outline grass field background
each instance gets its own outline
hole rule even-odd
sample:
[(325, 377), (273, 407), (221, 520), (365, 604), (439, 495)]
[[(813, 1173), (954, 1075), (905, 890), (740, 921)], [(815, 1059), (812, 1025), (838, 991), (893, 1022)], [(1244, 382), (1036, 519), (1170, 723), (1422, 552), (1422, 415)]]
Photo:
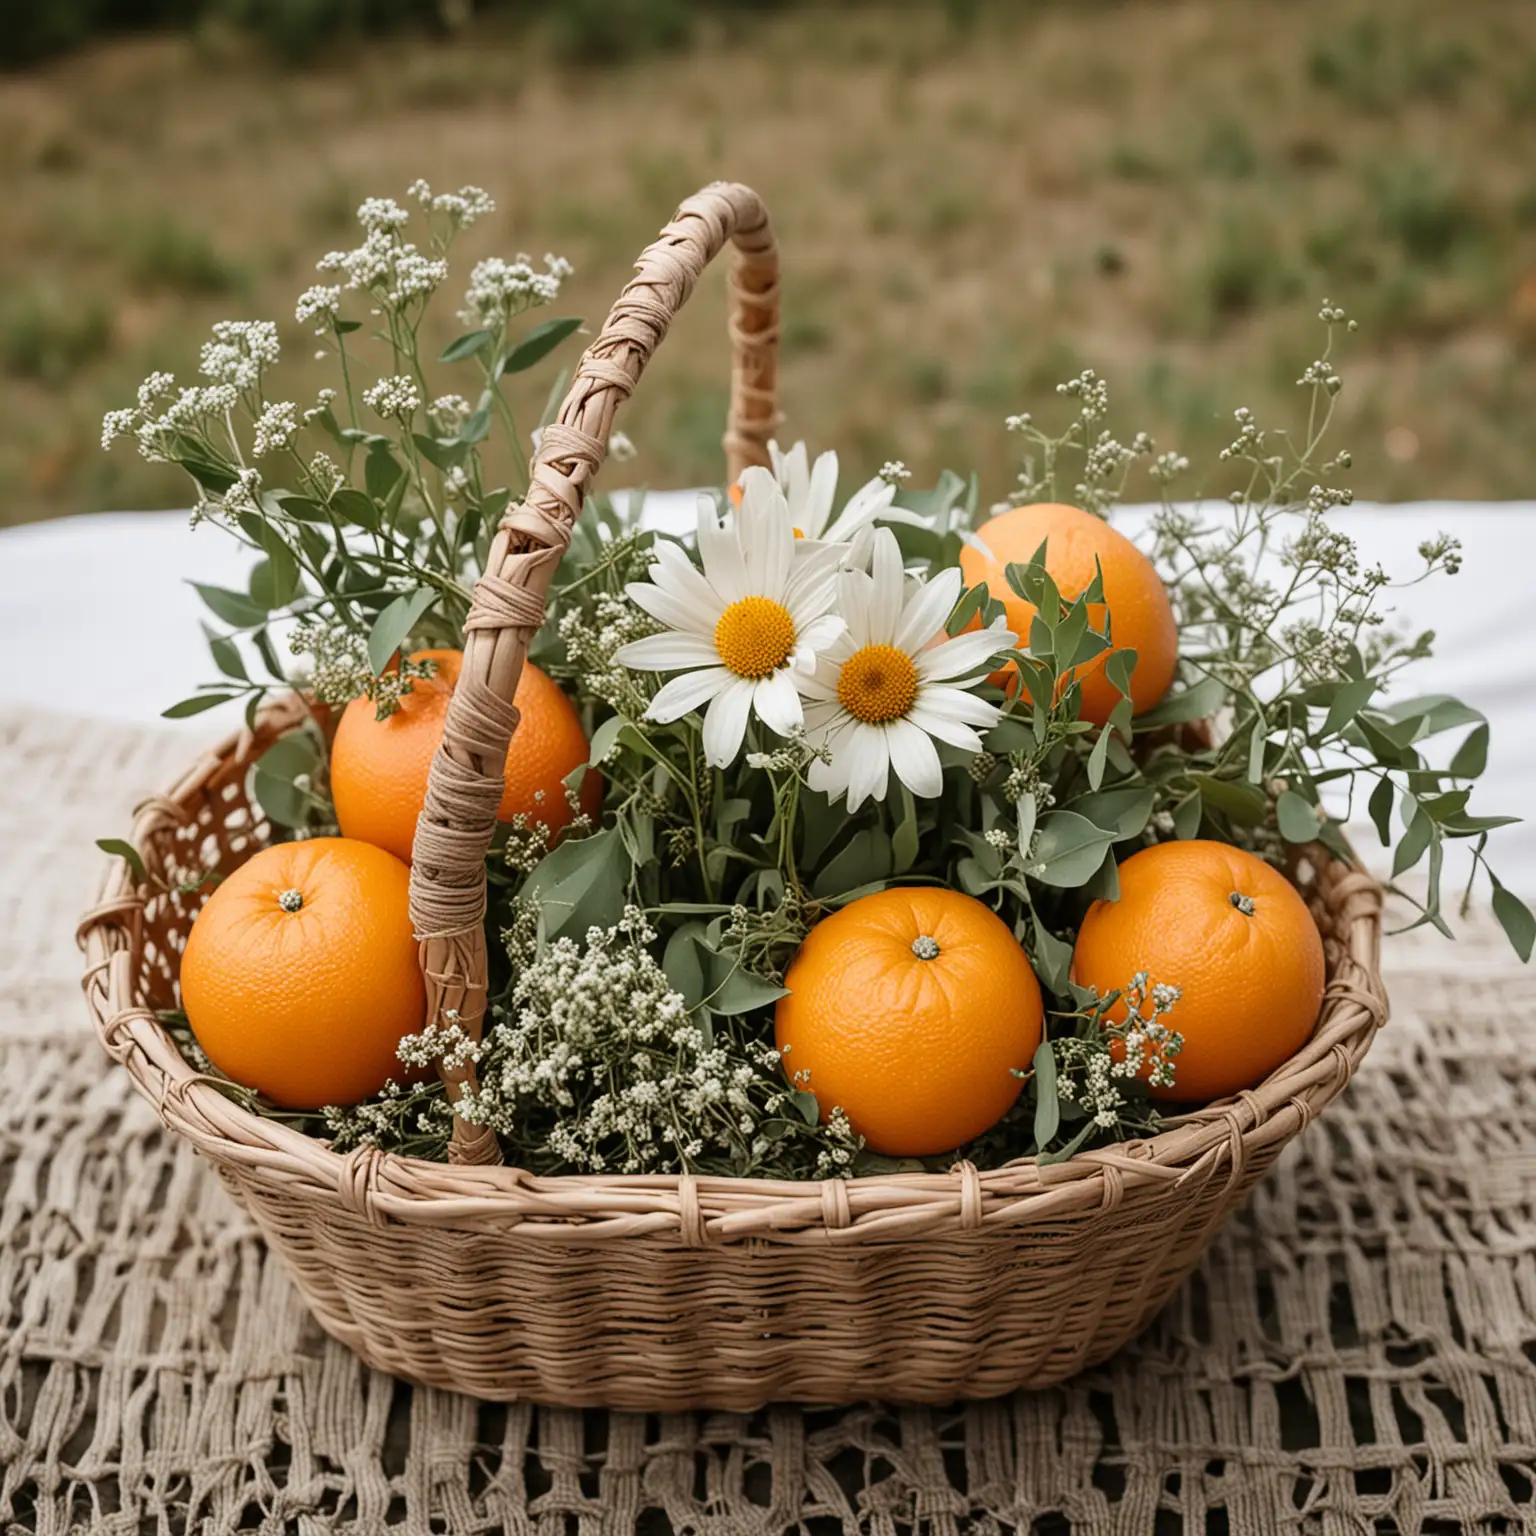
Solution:
[[(1387, 498), (1536, 496), (1536, 6), (1522, 0), (1126, 3), (818, 6), (696, 25), (689, 47), (601, 64), (575, 62), (541, 30), (487, 16), (453, 35), (334, 41), (304, 68), (282, 67), (234, 32), (119, 39), (0, 80), (0, 522), (97, 509), (185, 505), (187, 486), (123, 448), (99, 452), (100, 417), (155, 367), (189, 377), (215, 318), (276, 317), (286, 344), (278, 395), (306, 403), (329, 377), (292, 312), (321, 252), (353, 243), (353, 209), (366, 194), (402, 195), (412, 179), (484, 185), (501, 206), (464, 244), (465, 256), (553, 250), (577, 266), (556, 311), (600, 321), (639, 251), (685, 194), (717, 176), (748, 180), (767, 196), (784, 249), (784, 434), (838, 449), (862, 476), (888, 457), (905, 459), (924, 483), (944, 466), (981, 471), (984, 498), (1003, 496), (1015, 471), (1005, 415), (1053, 410), (1055, 382), (1089, 365), (1109, 378), (1125, 435), (1138, 428), (1208, 464), (1241, 404), (1273, 423), (1297, 419), (1296, 379), (1317, 350), (1319, 299), (1343, 303), (1362, 325), (1342, 361), (1344, 430), (1360, 495)], [(723, 282), (706, 280), (621, 421), (641, 451), (624, 476), (664, 487), (717, 479), (726, 371)], [(443, 341), (454, 331), (452, 302), (440, 304)]]

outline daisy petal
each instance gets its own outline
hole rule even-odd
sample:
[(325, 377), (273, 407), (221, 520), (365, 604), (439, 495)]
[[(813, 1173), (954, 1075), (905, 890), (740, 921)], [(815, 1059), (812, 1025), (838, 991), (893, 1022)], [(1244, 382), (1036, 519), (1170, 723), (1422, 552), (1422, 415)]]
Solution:
[(804, 520), (797, 523), (804, 537), (816, 539), (822, 538), (829, 522), (838, 478), (838, 460), (835, 452), (827, 451), (819, 455), (811, 471), (804, 501), (790, 510)]
[(712, 667), (687, 673), (671, 680), (661, 688), (646, 710), (646, 717), (663, 724), (675, 721), (708, 702), (734, 682), (734, 675), (723, 667)]
[(708, 616), (710, 623), (716, 622), (725, 604), (678, 544), (668, 539), (659, 539), (652, 548), (654, 561), (648, 574), (653, 583)]
[(889, 646), (894, 643), (903, 603), (905, 580), (899, 547), (893, 534), (883, 529), (876, 532), (871, 570), (872, 591), (869, 603), (868, 644)]
[(1013, 647), (1016, 639), (1012, 632), (1000, 629), (989, 629), (964, 633), (918, 654), (915, 658), (919, 675), (923, 680), (944, 680), (974, 672), (984, 664), (993, 653)]
[(755, 684), (753, 707), (756, 714), (768, 727), (782, 736), (787, 736), (802, 727), (804, 722), (803, 707), (794, 676), (789, 669), (782, 669)]
[(937, 752), (930, 737), (907, 717), (891, 721), (885, 732), (891, 765), (903, 783), (916, 795), (934, 799), (942, 792), (942, 771)]
[(964, 578), (958, 569), (948, 568), (925, 583), (907, 603), (902, 613), (895, 640), (896, 647), (914, 653), (938, 634), (959, 597)]
[(885, 799), (888, 787), (890, 760), (885, 729), (859, 722), (846, 734), (839, 751), (848, 758), (848, 810), (855, 811), (868, 798)]
[(941, 713), (926, 708), (920, 701), (912, 706), (905, 718), (933, 738), (960, 749), (974, 753), (981, 751), (983, 746), (981, 738), (971, 726)]
[(740, 752), (756, 686), (748, 679), (732, 678), (713, 699), (705, 716), (703, 730), (703, 742), (707, 761), (714, 767), (727, 768)]
[(698, 506), (697, 545), (705, 579), (725, 604), (734, 603), (748, 594), (747, 575), (735, 529), (718, 521), (713, 498), (701, 494)]
[(895, 486), (877, 478), (868, 482), (855, 493), (835, 520), (823, 530), (821, 537), (830, 542), (849, 542), (855, 534), (875, 521), (890, 515)]
[(719, 665), (719, 657), (712, 642), (696, 635), (671, 632), (641, 638), (620, 647), (612, 658), (621, 665), (642, 671), (666, 671), (697, 667), (715, 667)]
[(639, 607), (672, 630), (691, 635), (707, 642), (713, 633), (714, 622), (707, 613), (695, 605), (654, 584), (637, 582), (626, 584), (626, 594)]

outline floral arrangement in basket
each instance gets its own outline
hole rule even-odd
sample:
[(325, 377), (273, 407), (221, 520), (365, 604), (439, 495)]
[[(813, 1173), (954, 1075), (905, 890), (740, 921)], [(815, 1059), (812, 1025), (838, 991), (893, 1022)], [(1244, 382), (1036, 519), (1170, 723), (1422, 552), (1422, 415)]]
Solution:
[[(154, 374), (103, 432), (186, 469), (198, 490), (194, 518), (246, 543), (254, 560), (246, 591), (201, 587), (217, 681), (165, 711), (174, 718), (240, 702), (253, 728), (274, 698), (297, 694), (303, 710), (251, 768), (250, 792), (274, 828), (274, 844), (228, 875), (186, 869), (184, 890), (209, 893), (181, 961), (182, 1012), (163, 1015), (190, 1060), (257, 1114), (284, 1118), (332, 1142), (445, 1160), (467, 1125), (508, 1162), (536, 1173), (696, 1173), (797, 1179), (1052, 1159), (1154, 1130), (1164, 1112), (1251, 1088), (1307, 1041), (1324, 996), (1324, 946), (1292, 878), (1307, 860), (1353, 858), (1340, 830), (1360, 797), (1399, 875), (1428, 866), (1416, 922), (1447, 931), (1439, 880), (1446, 841), (1468, 839), (1511, 943), (1528, 959), (1536, 921), (1486, 864), (1486, 834), (1505, 820), (1469, 808), (1490, 739), (1486, 720), (1454, 699), (1405, 694), (1398, 675), (1430, 648), (1386, 624), (1389, 582), (1330, 521), (1350, 455), (1323, 448), (1340, 388), (1335, 346), (1354, 323), (1325, 303), (1321, 354), (1301, 377), (1306, 426), (1294, 436), (1241, 411), (1213, 478), (1231, 494), (1185, 500), (1186, 459), (1110, 429), (1107, 385), (1091, 371), (1058, 386), (1060, 422), (1013, 417), (1024, 466), (1006, 503), (985, 507), (977, 480), (949, 473), (920, 491), (899, 462), (847, 495), (835, 453), (780, 448), (699, 499), (691, 530), (660, 532), (639, 496), (590, 495), (547, 591), (547, 610), (521, 678), (488, 878), (489, 1010), (427, 1016), (407, 905), (408, 863), (459, 670), (476, 577), (528, 486), (527, 427), (515, 420), (501, 381), (554, 358), (581, 322), (537, 318), (570, 271), (560, 258), (481, 261), (470, 275), (461, 335), (434, 360), (421, 356), (422, 316), (448, 281), (453, 238), (493, 206), (478, 188), (440, 196), (418, 181), (409, 200), (364, 202), (360, 245), (325, 257), (295, 316), (338, 361), (338, 386), (303, 408), (274, 389), (279, 333), (268, 321), (218, 325), (191, 388)], [(1133, 543), (1109, 517), (1138, 472), (1161, 502)], [(1456, 572), (1459, 546), (1448, 536), (1423, 545), (1420, 577)], [(107, 838), (141, 876), (138, 850)], [(1462, 732), (1448, 755), (1426, 743)]]

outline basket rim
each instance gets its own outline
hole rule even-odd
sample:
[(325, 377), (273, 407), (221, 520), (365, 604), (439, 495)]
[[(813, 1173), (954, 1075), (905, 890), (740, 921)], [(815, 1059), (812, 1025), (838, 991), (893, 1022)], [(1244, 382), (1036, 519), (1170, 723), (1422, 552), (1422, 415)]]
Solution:
[[(783, 1243), (885, 1241), (1065, 1220), (1119, 1207), (1129, 1190), (1151, 1183), (1180, 1185), (1193, 1201), (1212, 1181), (1234, 1186), (1250, 1158), (1297, 1134), (1345, 1087), (1389, 1011), (1379, 963), (1382, 892), (1371, 876), (1315, 847), (1306, 851), (1314, 875), (1309, 903), (1324, 932), (1329, 976), (1317, 1027), (1307, 1043), (1256, 1087), (1171, 1120), (1157, 1134), (1044, 1164), (1029, 1156), (986, 1171), (962, 1161), (945, 1173), (900, 1173), (799, 1181), (684, 1174), (533, 1175), (519, 1168), (438, 1163), (364, 1146), (342, 1155), (327, 1142), (245, 1109), (186, 1061), (173, 1039), (134, 990), (148, 897), (123, 859), (111, 856), (77, 936), (86, 958), (82, 986), (97, 1037), (167, 1124), (221, 1167), (356, 1211), (375, 1224), (481, 1227), (576, 1243), (657, 1234), (698, 1247), (754, 1238)], [(254, 729), (243, 728), (200, 756), (166, 792), (140, 805), (131, 838), (140, 849), (155, 830), (190, 821), (187, 805), (215, 779), (250, 766), (256, 747), (296, 721), (302, 708), (291, 698), (264, 709)]]

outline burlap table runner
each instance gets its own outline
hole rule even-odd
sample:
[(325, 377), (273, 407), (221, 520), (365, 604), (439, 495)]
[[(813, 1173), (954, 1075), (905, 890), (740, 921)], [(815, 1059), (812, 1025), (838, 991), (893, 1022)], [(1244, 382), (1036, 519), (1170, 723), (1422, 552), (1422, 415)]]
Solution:
[(643, 1417), (489, 1406), (370, 1373), (317, 1330), (250, 1226), (190, 1151), (171, 1140), (85, 1033), (70, 933), (96, 863), (91, 838), (122, 831), (130, 801), (164, 781), (192, 752), (187, 735), (30, 715), (0, 734), (0, 825), (8, 877), (0, 905), (0, 1520), (8, 1531), (325, 1531), (834, 1533), (1042, 1531), (1490, 1531), (1528, 1529), (1536, 1468), (1536, 976), (1516, 966), (1497, 935), (1477, 927), (1458, 949), (1417, 935), (1388, 946), (1394, 1017), (1347, 1098), (1302, 1137), (1151, 1332), (1114, 1361), (1060, 1390), (951, 1410)]

